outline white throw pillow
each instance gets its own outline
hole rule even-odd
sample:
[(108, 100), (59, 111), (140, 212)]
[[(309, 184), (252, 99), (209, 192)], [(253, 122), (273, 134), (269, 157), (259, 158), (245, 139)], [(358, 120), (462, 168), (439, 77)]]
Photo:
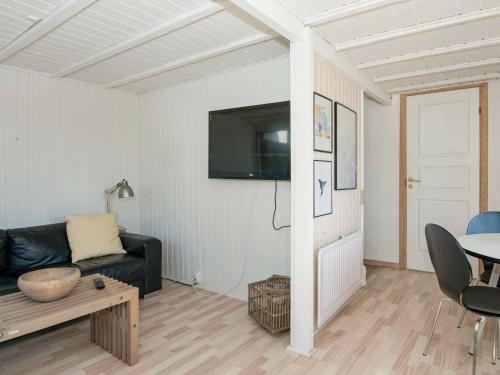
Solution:
[(67, 222), (67, 233), (70, 246), (72, 253), (72, 262), (74, 263), (80, 260), (103, 256), (113, 254), (122, 254), (126, 253), (119, 237), (119, 232), (117, 224), (117, 213), (92, 215), (74, 216), (68, 216), (65, 218)]

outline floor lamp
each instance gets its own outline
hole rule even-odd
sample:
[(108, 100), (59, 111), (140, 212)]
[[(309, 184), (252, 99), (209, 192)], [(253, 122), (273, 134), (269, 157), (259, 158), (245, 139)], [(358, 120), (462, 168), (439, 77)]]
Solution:
[(106, 212), (111, 214), (112, 210), (112, 194), (118, 190), (118, 199), (126, 198), (130, 198), (134, 197), (134, 193), (132, 188), (128, 184), (127, 180), (124, 179), (108, 189), (105, 190), (106, 200)]

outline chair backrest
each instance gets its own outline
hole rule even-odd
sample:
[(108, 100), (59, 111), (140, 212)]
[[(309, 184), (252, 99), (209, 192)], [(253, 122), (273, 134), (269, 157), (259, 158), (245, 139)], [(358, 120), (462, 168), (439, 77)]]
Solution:
[(441, 291), (449, 298), (460, 304), (460, 296), (462, 292), (470, 283), (472, 279), (472, 270), (464, 251), (453, 235), (443, 228), (435, 224), (427, 224), (425, 228), (425, 233), (430, 256), (438, 281)]
[[(480, 213), (472, 218), (468, 225), (467, 230), (467, 234), (494, 233), (500, 233), (500, 212), (496, 211), (489, 211)], [(483, 260), (483, 262), (485, 269), (492, 269), (494, 264)]]
[(481, 213), (473, 217), (469, 223), (467, 229), (467, 234), (494, 233), (500, 233), (500, 212), (496, 211), (490, 211)]

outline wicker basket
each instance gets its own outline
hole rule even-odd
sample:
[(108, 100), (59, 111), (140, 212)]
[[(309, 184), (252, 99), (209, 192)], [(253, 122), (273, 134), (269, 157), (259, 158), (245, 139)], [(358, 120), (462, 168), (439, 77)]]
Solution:
[(248, 284), (249, 294), (248, 311), (249, 315), (261, 325), (272, 333), (288, 330), (290, 326), (290, 277), (274, 275), (268, 279), (254, 283)]

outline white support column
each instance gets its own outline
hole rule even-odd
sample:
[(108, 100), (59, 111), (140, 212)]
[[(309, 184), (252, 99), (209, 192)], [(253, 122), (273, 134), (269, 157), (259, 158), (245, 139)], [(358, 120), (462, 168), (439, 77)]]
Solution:
[[(364, 230), (365, 226), (365, 196), (366, 198), (365, 189), (365, 104), (365, 91), (361, 89), (360, 98), (360, 110), (358, 116), (360, 122), (359, 143), (360, 154), (358, 157), (358, 167), (359, 165), (358, 177), (360, 193), (360, 216), (361, 220), (360, 227), (363, 238), (363, 244), (365, 239), (365, 234)], [(361, 257), (359, 260), (361, 269), (363, 270), (363, 276), (361, 283), (362, 287), (366, 287), (366, 268), (364, 264), (364, 259), (365, 249), (363, 245), (363, 250)]]
[(291, 98), (291, 284), (291, 329), (289, 350), (309, 357), (314, 351), (314, 266), (313, 257), (314, 253), (313, 208), (313, 158), (314, 160), (312, 123), (313, 115), (314, 66), (313, 31), (308, 27), (304, 27), (301, 40), (290, 43), (290, 76)]
[[(365, 144), (365, 117), (364, 110), (365, 112), (364, 106), (365, 90), (361, 90), (360, 97), (360, 110), (358, 116), (360, 122), (359, 141), (359, 145), (358, 145), (360, 152), (358, 156), (358, 174), (359, 188), (364, 196), (365, 182), (364, 176), (365, 174), (364, 168)], [(363, 199), (361, 202), (363, 203)]]

